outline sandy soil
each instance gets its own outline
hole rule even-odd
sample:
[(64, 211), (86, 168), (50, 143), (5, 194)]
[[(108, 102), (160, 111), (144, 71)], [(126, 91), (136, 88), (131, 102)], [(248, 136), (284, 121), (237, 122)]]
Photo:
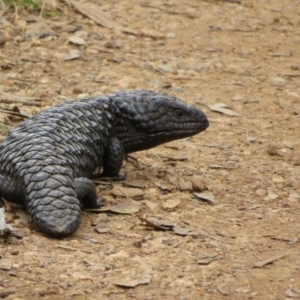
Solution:
[[(85, 96), (107, 94), (118, 90), (149, 89), (169, 93), (198, 106), (209, 116), (210, 124), (208, 130), (189, 139), (174, 142), (146, 151), (134, 154), (141, 166), (131, 162), (125, 162), (121, 173), (128, 175), (125, 182), (102, 183), (97, 181), (99, 193), (105, 196), (109, 205), (125, 202), (125, 213), (139, 206), (139, 212), (125, 214), (84, 212), (82, 224), (74, 236), (61, 240), (51, 239), (35, 231), (23, 210), (7, 204), (7, 219), (18, 231), (20, 237), (12, 237), (1, 243), (0, 276), (0, 297), (7, 299), (146, 299), (265, 299), (286, 299), (300, 297), (300, 252), (299, 248), (300, 182), (299, 134), (300, 130), (300, 61), (300, 2), (295, 0), (241, 0), (241, 4), (224, 1), (154, 1), (148, 2), (124, 0), (116, 1), (94, 1), (98, 8), (107, 14), (111, 25), (114, 20), (128, 29), (117, 30), (105, 28), (63, 3), (57, 3), (59, 7), (44, 10), (43, 17), (39, 20), (36, 14), (24, 11), (7, 12), (0, 17), (0, 76), (1, 110), (11, 110), (29, 116), (56, 103)], [(23, 119), (0, 111), (1, 139)], [(143, 219), (151, 217), (163, 223), (168, 230), (148, 228)], [(201, 201), (197, 195), (204, 192), (214, 196), (214, 201)], [(222, 103), (229, 108), (221, 113), (212, 110), (212, 105)], [(20, 97), (5, 104), (3, 93)]]

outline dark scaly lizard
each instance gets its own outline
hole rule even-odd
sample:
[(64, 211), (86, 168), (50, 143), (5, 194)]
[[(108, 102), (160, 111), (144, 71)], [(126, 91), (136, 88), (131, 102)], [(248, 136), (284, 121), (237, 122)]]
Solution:
[(173, 97), (150, 91), (132, 91), (130, 92), (120, 92), (104, 97), (91, 97), (76, 101), (67, 101), (41, 112), (21, 123), (11, 131), (0, 147), (0, 196), (10, 201), (23, 204), (31, 216), (34, 224), (38, 230), (55, 238), (61, 238), (73, 234), (78, 228), (81, 222), (81, 201), (85, 207), (99, 207), (104, 204), (97, 198), (96, 189), (90, 178), (94, 170), (102, 164), (103, 170), (102, 176), (123, 178), (119, 174), (123, 159), (125, 154), (151, 148), (170, 141), (191, 136), (205, 130), (209, 124), (205, 114), (199, 109)]

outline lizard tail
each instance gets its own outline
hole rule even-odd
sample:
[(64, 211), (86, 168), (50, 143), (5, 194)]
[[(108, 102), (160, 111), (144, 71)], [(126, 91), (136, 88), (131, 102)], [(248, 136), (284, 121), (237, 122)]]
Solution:
[(57, 165), (47, 165), (37, 169), (35, 165), (26, 170), (26, 175), (24, 175), (23, 180), (25, 187), (25, 204), (34, 224), (38, 230), (46, 234), (55, 238), (61, 238), (72, 235), (78, 228), (81, 222), (81, 211), (80, 202), (77, 197), (74, 186), (73, 178), (71, 176), (71, 172), (65, 167)]
[(14, 202), (19, 204), (23, 204), (24, 196), (24, 191), (19, 181), (16, 180), (11, 178), (4, 175), (0, 175), (0, 197), (2, 197), (9, 201)]

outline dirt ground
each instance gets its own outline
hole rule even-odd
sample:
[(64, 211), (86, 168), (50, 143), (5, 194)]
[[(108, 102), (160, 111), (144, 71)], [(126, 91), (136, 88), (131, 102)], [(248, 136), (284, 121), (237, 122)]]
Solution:
[[(0, 105), (1, 139), (23, 119), (20, 114), (29, 116), (56, 103), (91, 95), (105, 95), (119, 90), (146, 89), (161, 91), (178, 97), (203, 109), (210, 121), (210, 127), (204, 132), (189, 139), (177, 141), (146, 151), (133, 154), (139, 161), (139, 165), (130, 161), (123, 164), (122, 173), (127, 175), (125, 182), (96, 182), (100, 194), (105, 196), (108, 206), (123, 202), (123, 213), (100, 213), (84, 212), (82, 224), (74, 236), (60, 240), (51, 239), (35, 231), (23, 210), (7, 203), (7, 220), (19, 233), (0, 244), (0, 297), (7, 299), (146, 299), (287, 299), (300, 297), (300, 251), (299, 247), (300, 179), (300, 82), (300, 2), (295, 0), (279, 0), (203, 1), (156, 0), (147, 2), (126, 0), (114, 1), (94, 1), (97, 9), (105, 12), (107, 19), (95, 12), (105, 28), (65, 3), (51, 2), (43, 8), (42, 18), (29, 10), (7, 11), (0, 16)], [(163, 225), (154, 228), (146, 224), (150, 217)]]

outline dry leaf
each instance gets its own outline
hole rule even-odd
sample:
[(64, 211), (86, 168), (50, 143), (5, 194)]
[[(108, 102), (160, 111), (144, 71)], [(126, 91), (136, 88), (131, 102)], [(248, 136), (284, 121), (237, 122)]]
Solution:
[(29, 36), (39, 37), (40, 38), (46, 36), (55, 36), (56, 34), (46, 23), (42, 22), (37, 22), (29, 25), (27, 31), (26, 29), (26, 34)]
[(4, 271), (8, 271), (11, 270), (12, 266), (12, 261), (4, 259), (1, 259), (0, 262), (0, 269)]
[(295, 290), (291, 288), (287, 288), (289, 289), (285, 290), (285, 295), (290, 298), (300, 298), (300, 291), (295, 291)]
[(71, 49), (70, 51), (69, 49), (69, 54), (68, 56), (63, 59), (65, 60), (73, 60), (81, 57), (81, 51), (76, 49)]
[(133, 280), (126, 280), (126, 279), (118, 281), (113, 281), (112, 283), (116, 285), (124, 287), (128, 287), (132, 288), (137, 286), (138, 285), (145, 284), (149, 284), (151, 280), (151, 275), (144, 275), (141, 279)]
[(177, 225), (175, 226), (174, 226), (173, 230), (176, 234), (184, 236), (189, 235), (190, 235), (194, 232), (195, 233), (194, 229), (188, 228), (184, 228), (178, 225)]
[(84, 39), (76, 35), (74, 35), (70, 37), (69, 36), (68, 41), (71, 43), (77, 45), (85, 45), (86, 43)]
[(22, 222), (23, 223), (27, 225), (31, 223), (31, 216), (24, 210), (17, 210), (13, 211), (15, 212), (18, 217), (19, 217)]
[(148, 200), (144, 200), (146, 201), (142, 201), (152, 210), (153, 210), (157, 207), (157, 203), (152, 202)]
[(278, 198), (279, 196), (274, 192), (270, 189), (267, 189), (268, 193), (268, 196), (263, 199), (267, 201), (270, 200), (274, 200)]
[(5, 209), (4, 207), (0, 207), (0, 235), (2, 236), (6, 236), (6, 237), (14, 230), (12, 226), (6, 222), (5, 213)]
[(181, 201), (178, 199), (168, 199), (170, 200), (166, 200), (162, 205), (163, 208), (166, 209), (173, 209), (177, 207), (181, 204)]
[(260, 268), (268, 264), (274, 263), (273, 262), (285, 257), (286, 255), (287, 257), (287, 253), (285, 253), (283, 254), (277, 255), (269, 258), (262, 261), (257, 262), (253, 265), (255, 266), (253, 267)]
[(214, 196), (212, 193), (206, 192), (198, 193), (194, 192), (192, 193), (197, 199), (206, 201), (210, 204), (215, 205), (219, 203), (215, 201)]
[(141, 200), (144, 199), (144, 194), (143, 190), (136, 188), (132, 188), (124, 187), (121, 185), (115, 185), (113, 189), (111, 191), (112, 194), (117, 197), (123, 197), (137, 200)]
[(142, 218), (144, 217), (138, 217), (147, 224), (146, 225), (146, 226), (156, 228), (154, 229), (168, 230), (172, 230), (175, 225), (172, 223), (166, 220), (159, 219), (154, 217), (148, 217)]
[(146, 188), (148, 186), (145, 183), (145, 182), (137, 180), (129, 180), (125, 179), (127, 180), (123, 182), (122, 183), (123, 186), (128, 187), (140, 189)]
[(88, 209), (85, 211), (98, 212), (110, 212), (122, 214), (133, 214), (137, 213), (140, 209), (141, 205), (137, 202), (133, 200), (127, 199), (126, 200), (119, 204), (108, 207), (104, 207), (97, 209)]
[(204, 180), (201, 179), (197, 177), (193, 176), (190, 179), (190, 181), (192, 185), (193, 191), (197, 192), (201, 192), (207, 190), (208, 190), (208, 188)]
[(192, 183), (188, 181), (186, 181), (182, 178), (180, 178), (179, 181), (179, 190), (182, 191), (191, 191), (193, 190)]
[(110, 228), (108, 224), (103, 222), (99, 222), (96, 226), (95, 230), (96, 230), (97, 233), (105, 233), (110, 232)]
[(238, 116), (238, 113), (235, 112), (230, 109), (226, 104), (221, 103), (217, 103), (212, 105), (207, 105), (212, 111), (219, 112), (223, 114), (225, 114), (231, 116)]

